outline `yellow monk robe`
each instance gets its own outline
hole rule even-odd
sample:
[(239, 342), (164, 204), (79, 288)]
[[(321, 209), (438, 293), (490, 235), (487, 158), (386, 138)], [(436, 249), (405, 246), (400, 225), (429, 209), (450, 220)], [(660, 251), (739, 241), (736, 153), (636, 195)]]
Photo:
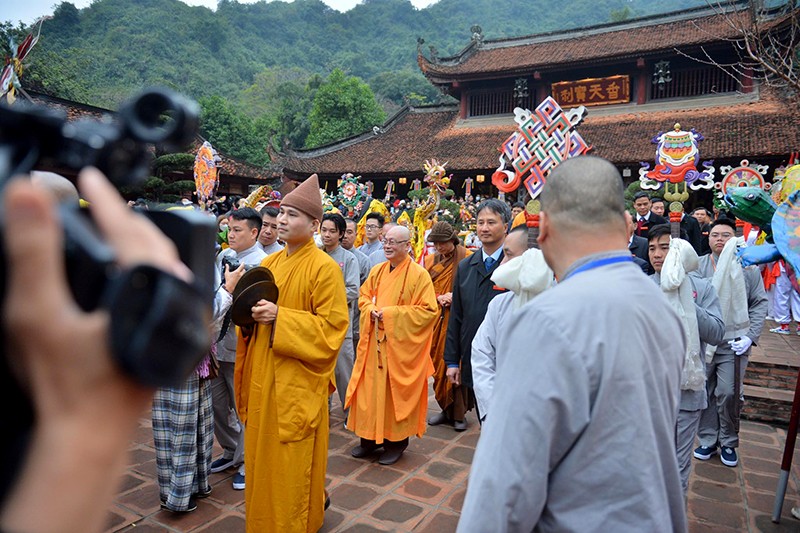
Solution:
[[(245, 425), (246, 527), (248, 532), (317, 532), (323, 524), (324, 489), (328, 450), (329, 428), (327, 404), (329, 385), (337, 357), (348, 327), (349, 318), (343, 277), (338, 264), (310, 241), (288, 257), (285, 249), (266, 257), (261, 264), (273, 272), (279, 291), (277, 318), (273, 325), (258, 325), (249, 337), (240, 337), (237, 353), (235, 376), (236, 401), (241, 419)], [(269, 340), (275, 327), (272, 348)]]
[[(420, 436), (425, 433), (428, 391), (427, 379), (433, 374), (433, 366), (429, 354), (438, 308), (432, 281), (423, 267), (413, 262), (409, 257), (392, 271), (388, 261), (374, 268), (361, 288), (359, 301), (361, 334), (356, 362), (347, 391), (346, 406), (351, 407), (347, 426), (360, 437), (381, 443), (385, 440), (400, 441), (414, 434)], [(383, 328), (379, 328), (371, 318), (372, 310), (383, 310)], [(380, 340), (380, 352), (378, 348), (378, 336)]]
[[(434, 367), (434, 387), (435, 399), (444, 412), (453, 402), (452, 386), (446, 376), (447, 366), (443, 356), (445, 346), (447, 327), (451, 308), (438, 306), (439, 313), (434, 330), (430, 354)], [(454, 250), (454, 255), (449, 261), (443, 260), (441, 255), (437, 253), (425, 257), (425, 268), (431, 276), (436, 296), (452, 292), (453, 281), (456, 269), (461, 259), (469, 256), (473, 253), (460, 245)]]

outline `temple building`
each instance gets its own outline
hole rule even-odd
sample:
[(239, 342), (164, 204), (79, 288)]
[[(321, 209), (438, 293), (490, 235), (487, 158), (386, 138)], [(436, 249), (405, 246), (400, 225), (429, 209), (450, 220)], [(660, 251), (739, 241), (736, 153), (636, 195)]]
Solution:
[(429, 81), (458, 102), (450, 105), (406, 106), (386, 122), (361, 135), (310, 150), (288, 150), (273, 159), (287, 178), (302, 179), (315, 171), (331, 191), (342, 174), (350, 172), (374, 183), (375, 197), (383, 197), (386, 183), (391, 180), (402, 197), (424, 173), (420, 165), (428, 158), (448, 161), (447, 170), (454, 175), (450, 186), (461, 197), (465, 181), (471, 178), (475, 194), (497, 194), (490, 179), (498, 164), (500, 144), (515, 130), (514, 107), (533, 109), (550, 95), (566, 110), (583, 105), (589, 111), (576, 129), (592, 148), (590, 153), (609, 159), (618, 167), (627, 183), (636, 179), (643, 162), (655, 165), (656, 147), (651, 140), (661, 132), (671, 131), (678, 122), (683, 130), (696, 130), (705, 138), (699, 144), (699, 162), (713, 160), (718, 170), (721, 165), (741, 166), (741, 162), (770, 166), (765, 177), (771, 180), (774, 169), (789, 162), (792, 153), (800, 148), (797, 104), (783, 91), (758, 82), (747, 68), (725, 69), (720, 66), (739, 62), (732, 40), (741, 37), (734, 24), (748, 15), (745, 11), (723, 14), (706, 7), (672, 14), (525, 37), (492, 40), (484, 39), (481, 28), (473, 26), (471, 42), (453, 57), (437, 57), (434, 47), (426, 58), (419, 40), (418, 66)]

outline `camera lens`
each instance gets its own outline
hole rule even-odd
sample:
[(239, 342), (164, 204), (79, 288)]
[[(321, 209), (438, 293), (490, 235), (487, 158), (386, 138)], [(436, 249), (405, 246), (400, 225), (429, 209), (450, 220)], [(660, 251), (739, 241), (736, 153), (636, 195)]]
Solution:
[(120, 110), (120, 116), (126, 124), (133, 138), (139, 141), (149, 143), (168, 143), (178, 146), (188, 144), (192, 139), (196, 131), (198, 123), (198, 107), (196, 103), (166, 89), (149, 89), (125, 105)]

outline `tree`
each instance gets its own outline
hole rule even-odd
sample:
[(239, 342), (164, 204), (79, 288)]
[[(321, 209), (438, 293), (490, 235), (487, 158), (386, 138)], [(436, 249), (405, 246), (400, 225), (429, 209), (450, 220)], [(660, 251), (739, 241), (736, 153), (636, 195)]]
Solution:
[(610, 22), (622, 22), (630, 19), (633, 13), (630, 7), (627, 5), (620, 9), (612, 10), (610, 14)]
[(369, 84), (377, 96), (385, 98), (398, 105), (402, 105), (413, 98), (415, 104), (435, 102), (439, 94), (435, 87), (429, 82), (424, 77), (419, 71), (403, 70), (382, 72), (369, 80)]
[(378, 104), (370, 87), (358, 78), (346, 76), (342, 70), (335, 69), (324, 83), (317, 90), (309, 117), (310, 130), (305, 147), (314, 147), (351, 136), (368, 130), (374, 126), (382, 124), (387, 116)]
[(268, 139), (266, 132), (257, 131), (254, 121), (249, 117), (238, 110), (226, 100), (219, 96), (200, 99), (201, 111), (201, 132), (217, 149), (226, 154), (246, 161), (256, 165), (266, 165), (269, 161), (266, 151)]
[(723, 63), (703, 49), (701, 58), (688, 56), (702, 63), (717, 66), (735, 79), (744, 81), (758, 79), (773, 87), (788, 88), (800, 92), (800, 9), (796, 0), (775, 2), (750, 1), (743, 10), (740, 2), (733, 0), (710, 2), (718, 14), (725, 18), (726, 26), (732, 30), (733, 36), (721, 36), (732, 42), (738, 57), (738, 61)]

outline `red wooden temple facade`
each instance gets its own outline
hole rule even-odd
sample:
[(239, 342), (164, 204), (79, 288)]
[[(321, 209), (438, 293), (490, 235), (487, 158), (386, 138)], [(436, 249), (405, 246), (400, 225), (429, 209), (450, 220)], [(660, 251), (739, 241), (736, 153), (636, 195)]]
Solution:
[(706, 60), (724, 64), (737, 60), (731, 39), (739, 37), (728, 17), (745, 17), (744, 12), (721, 15), (711, 9), (703, 8), (674, 14), (598, 26), (511, 39), (485, 40), (479, 27), (474, 27), (470, 44), (453, 57), (427, 57), (418, 50), (418, 66), (430, 82), (457, 100), (457, 104), (404, 108), (382, 125), (360, 135), (318, 148), (275, 154), (274, 160), (285, 176), (301, 180), (315, 171), (331, 191), (342, 174), (350, 172), (374, 183), (376, 197), (382, 197), (386, 181), (392, 180), (400, 197), (424, 174), (421, 167), (426, 158), (449, 162), (447, 169), (455, 175), (451, 187), (462, 196), (464, 180), (471, 177), (477, 194), (492, 194), (491, 175), (498, 164), (499, 146), (514, 130), (513, 109), (518, 106), (532, 109), (550, 95), (565, 109), (585, 104), (589, 112), (577, 129), (595, 153), (614, 162), (628, 182), (636, 178), (642, 162), (654, 163), (655, 147), (649, 140), (679, 122), (685, 130), (695, 129), (706, 138), (700, 145), (700, 160), (714, 160), (716, 165), (737, 164), (744, 158), (770, 167), (769, 178), (776, 167), (787, 163), (791, 153), (800, 149), (797, 103), (779, 91), (755, 82), (746, 71), (732, 76)]

